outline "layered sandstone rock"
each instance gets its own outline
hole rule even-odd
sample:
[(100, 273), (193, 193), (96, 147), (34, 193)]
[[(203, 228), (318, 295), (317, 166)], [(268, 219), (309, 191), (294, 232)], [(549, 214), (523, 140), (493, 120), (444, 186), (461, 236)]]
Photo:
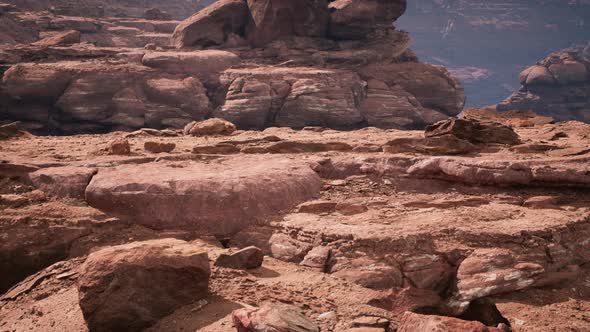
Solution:
[(269, 217), (315, 196), (321, 187), (321, 180), (306, 164), (281, 158), (265, 158), (263, 164), (261, 158), (253, 157), (238, 157), (219, 160), (208, 164), (189, 162), (166, 164), (126, 165), (111, 169), (101, 170), (92, 180), (86, 189), (86, 200), (93, 207), (153, 228), (180, 228), (196, 230), (201, 233), (225, 236), (236, 233), (258, 220)]
[(497, 106), (498, 111), (517, 110), (531, 110), (539, 114), (552, 117), (557, 120), (569, 120), (590, 121), (590, 74), (590, 46), (563, 50), (552, 54), (535, 65), (524, 70), (519, 77), (522, 88), (513, 94)]
[(207, 296), (210, 270), (207, 252), (197, 245), (191, 245), (186, 242), (174, 239), (162, 239), (142, 242), (135, 242), (119, 246), (110, 247), (93, 253), (87, 258), (81, 269), (81, 277), (78, 283), (80, 305), (90, 331), (139, 331), (154, 323), (160, 318), (183, 306)]

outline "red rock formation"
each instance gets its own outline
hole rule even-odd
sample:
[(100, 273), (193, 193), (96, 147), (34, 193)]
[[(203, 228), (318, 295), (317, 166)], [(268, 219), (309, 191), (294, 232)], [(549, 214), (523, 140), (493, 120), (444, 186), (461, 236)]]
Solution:
[(590, 121), (590, 46), (573, 48), (551, 54), (547, 58), (524, 70), (519, 77), (522, 88), (496, 106), (499, 111), (516, 110), (531, 110), (539, 114), (551, 117), (559, 121), (568, 120)]

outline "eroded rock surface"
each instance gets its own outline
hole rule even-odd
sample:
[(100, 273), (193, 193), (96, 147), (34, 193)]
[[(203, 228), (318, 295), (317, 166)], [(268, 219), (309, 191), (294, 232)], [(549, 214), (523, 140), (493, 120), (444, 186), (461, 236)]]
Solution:
[(204, 233), (219, 235), (229, 235), (235, 233), (258, 220), (295, 206), (299, 203), (317, 195), (321, 185), (320, 179), (306, 164), (282, 158), (231, 157), (206, 163), (192, 162), (158, 163), (139, 165), (126, 165), (100, 171), (92, 180), (86, 189), (86, 198), (91, 206), (157, 229), (174, 228), (197, 229)]
[(590, 116), (588, 112), (590, 96), (590, 58), (589, 47), (583, 47), (572, 48), (553, 53), (538, 63), (524, 70), (519, 77), (522, 88), (500, 103), (497, 108), (501, 111), (512, 110), (533, 110), (539, 114), (552, 117), (560, 121), (567, 120), (590, 121)]
[(0, 119), (21, 120), (27, 129), (38, 132), (96, 132), (114, 130), (133, 130), (141, 128), (180, 128), (191, 122), (219, 116), (234, 123), (241, 129), (262, 129), (275, 126), (301, 128), (308, 126), (320, 126), (338, 129), (370, 127), (416, 129), (460, 113), (465, 101), (463, 89), (445, 68), (420, 63), (409, 48), (410, 38), (407, 33), (395, 29), (391, 23), (405, 11), (406, 1), (337, 1), (219, 0), (180, 23), (157, 14), (158, 6), (152, 8), (148, 18), (114, 18), (81, 10), (63, 14), (51, 13), (41, 19), (40, 14), (16, 11), (19, 19), (39, 29), (40, 41), (1, 48), (0, 59), (6, 66), (0, 96)]
[(174, 239), (164, 239), (141, 242), (136, 242), (108, 248), (92, 253), (86, 260), (81, 268), (81, 276), (78, 282), (80, 305), (90, 331), (139, 331), (155, 322), (160, 318), (187, 304), (206, 296), (208, 289), (210, 270), (207, 252), (198, 246)]
[[(209, 292), (158, 311), (158, 315), (137, 321), (149, 321), (149, 332), (175, 329), (221, 331), (232, 325), (232, 312), (244, 304), (263, 306), (264, 302), (293, 304), (309, 321), (322, 330), (379, 329), (404, 326), (404, 311), (418, 313), (420, 322), (453, 329), (506, 330), (507, 321), (515, 331), (540, 330), (563, 323), (555, 310), (568, 313), (568, 324), (584, 331), (588, 323), (575, 312), (589, 307), (587, 237), (589, 217), (588, 126), (579, 122), (551, 123), (527, 113), (466, 112), (469, 120), (496, 129), (501, 124), (515, 133), (522, 144), (512, 146), (484, 140), (469, 142), (475, 150), (452, 156), (452, 132), (426, 139), (424, 131), (406, 131), (369, 128), (345, 132), (312, 126), (303, 129), (271, 128), (260, 131), (237, 130), (230, 135), (184, 136), (180, 131), (143, 129), (125, 136), (120, 133), (66, 136), (24, 136), (3, 140), (0, 191), (3, 269), (15, 272), (1, 279), (3, 291), (0, 323), (12, 329), (45, 329), (52, 324), (62, 330), (83, 330), (87, 328), (76, 285), (86, 278), (85, 256), (102, 248), (158, 238), (178, 238), (209, 252), (211, 271)], [(129, 155), (112, 155), (103, 150), (108, 142), (124, 137), (129, 143)], [(155, 154), (144, 149), (146, 142), (177, 145), (173, 151)], [(108, 316), (121, 323), (125, 317), (136, 317), (136, 311), (117, 303), (121, 316)], [(84, 196), (64, 197), (65, 188), (72, 191), (84, 190)], [(145, 291), (152, 304), (167, 297)], [(232, 155), (202, 154), (206, 146), (211, 154), (231, 151)], [(443, 137), (439, 145), (429, 145), (428, 140)], [(37, 186), (31, 179), (52, 178)], [(552, 149), (533, 149), (542, 144)], [(430, 151), (416, 142), (438, 150)]]

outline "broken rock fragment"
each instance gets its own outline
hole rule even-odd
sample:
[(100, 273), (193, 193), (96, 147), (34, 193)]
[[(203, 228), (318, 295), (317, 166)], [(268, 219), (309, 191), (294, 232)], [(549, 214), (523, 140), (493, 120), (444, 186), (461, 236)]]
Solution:
[(232, 253), (223, 253), (219, 256), (215, 262), (215, 265), (218, 266), (231, 268), (238, 269), (251, 269), (259, 267), (262, 265), (264, 255), (261, 249), (254, 246), (250, 246), (237, 251)]
[(210, 270), (207, 252), (198, 246), (177, 239), (159, 239), (105, 248), (91, 254), (83, 265), (78, 284), (80, 308), (91, 331), (139, 331), (182, 306), (203, 298), (207, 295)]

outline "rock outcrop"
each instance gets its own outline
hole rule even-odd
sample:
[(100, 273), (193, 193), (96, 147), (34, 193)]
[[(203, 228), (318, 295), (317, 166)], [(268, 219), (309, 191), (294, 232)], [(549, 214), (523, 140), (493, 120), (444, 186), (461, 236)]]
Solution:
[[(27, 129), (40, 132), (95, 132), (109, 130), (133, 130), (141, 128), (180, 128), (191, 122), (217, 117), (231, 121), (240, 129), (262, 129), (275, 126), (299, 128), (317, 126), (339, 129), (352, 129), (370, 126), (385, 128), (414, 129), (460, 114), (465, 100), (463, 89), (445, 68), (420, 63), (409, 47), (410, 39), (407, 33), (395, 29), (392, 24), (405, 10), (406, 0), (335, 1), (315, 0), (286, 1), (272, 0), (219, 0), (182, 22), (136, 19), (114, 19), (66, 16), (49, 16), (47, 25), (38, 28), (47, 30), (47, 37), (34, 43), (0, 51), (0, 61), (7, 64), (0, 90), (0, 120), (20, 120)], [(168, 43), (181, 49), (172, 50)]]
[(587, 23), (590, 19), (590, 2), (585, 0), (577, 1), (546, 0), (541, 2), (533, 0), (413, 0), (408, 2), (407, 10), (396, 23), (397, 27), (409, 32), (415, 39), (412, 48), (421, 59), (430, 63), (444, 65), (460, 80), (465, 89), (467, 97), (467, 107), (479, 107), (496, 104), (518, 89), (517, 71), (529, 66), (553, 51), (563, 49), (584, 41), (590, 41), (590, 31), (587, 27)]
[(518, 110), (531, 110), (539, 114), (551, 117), (559, 121), (574, 120), (590, 122), (590, 45), (584, 47), (572, 48), (551, 54), (545, 59), (526, 69), (520, 74), (519, 78), (522, 88), (496, 106), (499, 111)]
[(319, 327), (313, 322), (307, 318), (295, 307), (283, 304), (268, 303), (258, 308), (248, 308), (237, 310), (232, 313), (232, 318), (238, 332), (273, 331), (296, 332), (320, 332)]
[(282, 158), (258, 158), (253, 156), (214, 160), (210, 163), (186, 162), (166, 164), (126, 165), (100, 171), (92, 180), (86, 189), (86, 199), (90, 205), (99, 209), (144, 225), (158, 229), (172, 228), (197, 230), (202, 233), (223, 236), (234, 234), (261, 219), (269, 217), (285, 209), (293, 207), (300, 203), (317, 195), (321, 187), (321, 180), (306, 164)]
[(162, 317), (185, 305), (203, 298), (207, 295), (208, 290), (210, 270), (207, 252), (198, 246), (174, 239), (164, 239), (141, 242), (135, 242), (119, 246), (110, 247), (93, 253), (87, 258), (81, 269), (81, 276), (78, 283), (80, 305), (90, 331), (139, 331), (152, 324)]

